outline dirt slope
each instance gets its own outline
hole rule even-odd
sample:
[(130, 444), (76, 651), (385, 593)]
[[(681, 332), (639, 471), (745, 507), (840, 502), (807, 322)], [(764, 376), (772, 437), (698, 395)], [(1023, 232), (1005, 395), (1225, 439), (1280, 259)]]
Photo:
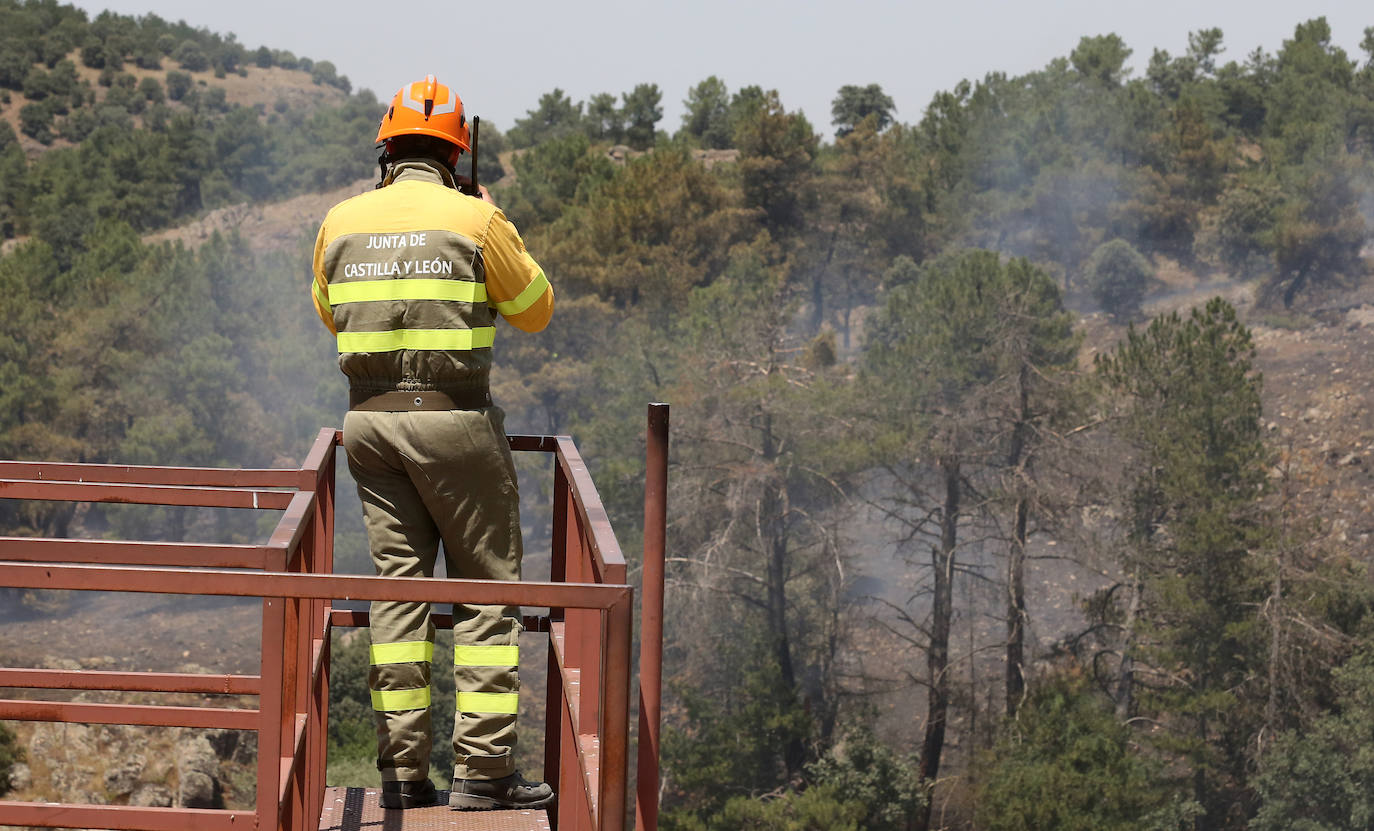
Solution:
[(294, 245), (303, 233), (314, 234), (328, 209), (338, 202), (371, 189), (376, 181), (371, 179), (362, 179), (340, 188), (321, 193), (305, 194), (277, 202), (233, 205), (211, 211), (204, 217), (183, 225), (155, 232), (143, 238), (149, 244), (167, 241), (179, 241), (190, 247), (199, 246), (215, 232), (227, 233), (236, 230), (254, 247), (264, 250), (280, 250)]

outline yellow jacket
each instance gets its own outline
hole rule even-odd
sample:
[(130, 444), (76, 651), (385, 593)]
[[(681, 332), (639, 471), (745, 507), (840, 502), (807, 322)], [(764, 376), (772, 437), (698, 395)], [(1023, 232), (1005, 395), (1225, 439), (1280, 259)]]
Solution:
[(541, 268), (526, 251), (517, 230), (494, 205), (457, 191), (449, 174), (438, 164), (422, 158), (393, 163), (384, 187), (343, 201), (328, 211), (315, 245), (313, 299), (322, 321), (337, 337), (340, 367), (356, 391), (383, 392), (396, 389), (485, 390), (489, 373), (496, 312), (521, 331), (536, 332), (546, 327), (553, 310), (553, 291)]

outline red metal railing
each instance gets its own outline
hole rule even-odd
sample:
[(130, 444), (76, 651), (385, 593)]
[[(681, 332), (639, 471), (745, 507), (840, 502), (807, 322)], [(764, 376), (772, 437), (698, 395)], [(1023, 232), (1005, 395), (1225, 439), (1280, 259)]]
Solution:
[(639, 720), (636, 792), (636, 831), (652, 831), (658, 828), (661, 695), (667, 501), (667, 482), (669, 430), (669, 406), (665, 403), (649, 404), (646, 434), (646, 461), (641, 589), (641, 640), (639, 674)]
[[(545, 776), (560, 787), (555, 827), (567, 831), (624, 831), (626, 820), (632, 590), (626, 583), (626, 564), (577, 448), (568, 437), (511, 436), (512, 449), (556, 454), (552, 582), (505, 582), (333, 575), (332, 568), (335, 430), (322, 430), (300, 470), (237, 470), (0, 462), (0, 498), (284, 510), (267, 543), (244, 545), (0, 537), (0, 586), (37, 589), (119, 591), (262, 597), (262, 669), (254, 676), (135, 672), (98, 672), (0, 668), (0, 688), (170, 692), (258, 696), (258, 709), (189, 707), (0, 699), (0, 719), (255, 730), (259, 748), (255, 807), (253, 811), (36, 803), (0, 801), (0, 822), (46, 827), (132, 829), (317, 829), (324, 795), (330, 628), (366, 624), (366, 613), (332, 609), (333, 599), (488, 603), (550, 607), (549, 616), (526, 618), (530, 628), (551, 633)], [(650, 684), (640, 684), (641, 732), (646, 714), (653, 715), (652, 744), (639, 746), (639, 817), (650, 803), (656, 816), (658, 663)], [(657, 612), (642, 632), (643, 639), (661, 640), (661, 543)], [(663, 436), (648, 443), (666, 449), (666, 406), (661, 406)], [(646, 517), (663, 513), (646, 502)]]

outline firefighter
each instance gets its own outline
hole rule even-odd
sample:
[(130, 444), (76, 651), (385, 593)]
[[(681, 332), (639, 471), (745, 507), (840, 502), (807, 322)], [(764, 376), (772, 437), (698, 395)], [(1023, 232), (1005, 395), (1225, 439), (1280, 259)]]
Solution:
[[(545, 328), (553, 310), (553, 290), (514, 228), (482, 187), (479, 197), (463, 194), (453, 165), (469, 145), (469, 127), (458, 94), (431, 76), (398, 90), (378, 129), (383, 181), (373, 190), (335, 205), (324, 219), (315, 245), (313, 297), (318, 314), (337, 339), (340, 367), (350, 383), (350, 409), (344, 420), (344, 448), (361, 499), (372, 559), (379, 576), (433, 577), (440, 542), (450, 578), (519, 580), (522, 554), (517, 482), (500, 409), (491, 402), (488, 385), (497, 312), (516, 329), (534, 333)], [(456, 711), (453, 741), (456, 759), (449, 805), (459, 809), (545, 807), (554, 799), (548, 784), (526, 782), (515, 769), (519, 608), (457, 603), (454, 610)], [(430, 667), (435, 642), (429, 603), (375, 601), (371, 606), (370, 691), (377, 724), (383, 807), (406, 808), (435, 803), (438, 794), (428, 776), (431, 742)]]

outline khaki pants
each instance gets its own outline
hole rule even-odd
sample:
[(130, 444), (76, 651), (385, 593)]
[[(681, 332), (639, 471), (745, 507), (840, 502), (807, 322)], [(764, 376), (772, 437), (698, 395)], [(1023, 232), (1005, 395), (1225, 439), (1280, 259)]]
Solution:
[[(348, 412), (344, 422), (344, 448), (361, 499), (372, 558), (379, 576), (433, 576), (439, 543), (443, 543), (448, 575), (453, 578), (519, 580), (522, 554), (517, 481), (504, 430), (502, 409), (492, 407), (480, 410), (409, 412)], [(458, 603), (455, 607), (455, 684), (458, 698), (453, 741), (456, 756), (455, 779), (496, 779), (514, 773), (515, 722), (518, 698), (518, 636), (521, 629), (518, 607)], [(428, 777), (431, 728), (429, 705), (430, 663), (435, 635), (428, 602), (374, 602), (371, 607), (372, 664), (369, 679), (378, 732), (378, 764), (383, 780), (415, 781)]]

